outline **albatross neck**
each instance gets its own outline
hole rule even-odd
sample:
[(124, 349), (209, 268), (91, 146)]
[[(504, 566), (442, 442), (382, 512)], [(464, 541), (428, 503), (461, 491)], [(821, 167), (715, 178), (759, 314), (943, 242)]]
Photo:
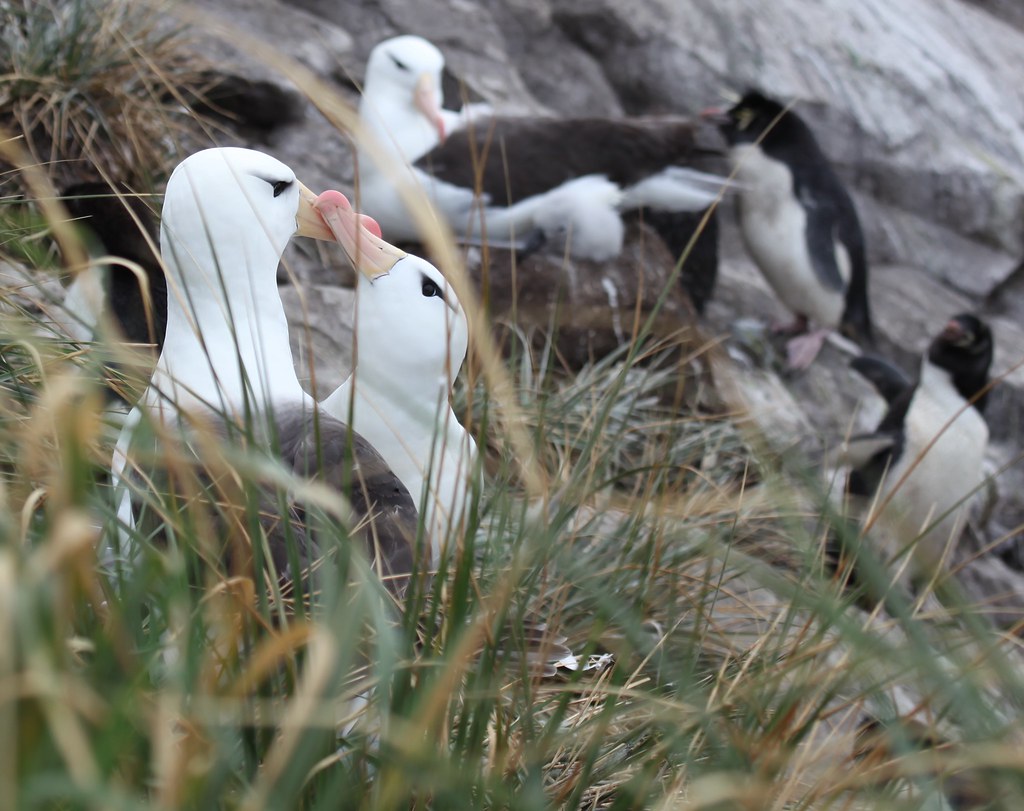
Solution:
[[(433, 431), (445, 422), (452, 412), (448, 400), (450, 385), (442, 378), (436, 379), (436, 386), (402, 385), (402, 381), (387, 375), (377, 375), (369, 364), (356, 367), (356, 371), (336, 390), (322, 404), (328, 412), (335, 415), (348, 415), (354, 388), (357, 399), (361, 399), (378, 418), (391, 423), (392, 431), (402, 433), (398, 426), (420, 429), (410, 433), (410, 439), (423, 437), (424, 443), (431, 444)], [(361, 419), (357, 409), (356, 421)]]
[[(438, 144), (437, 132), (426, 118), (406, 100), (402, 101), (390, 94), (376, 93), (371, 92), (363, 96), (359, 109), (360, 118), (370, 133), (387, 152), (391, 158), (405, 164), (412, 164)], [(367, 161), (367, 166), (374, 166), (373, 161)]]
[(219, 409), (240, 415), (248, 405), (262, 411), (271, 406), (312, 402), (300, 387), (292, 360), (287, 321), (275, 278), (279, 259), (276, 255), (248, 256), (239, 251), (221, 250), (204, 257), (173, 249), (167, 262), (169, 271), (167, 333), (156, 373), (163, 392), (169, 384), (179, 405), (208, 403)]

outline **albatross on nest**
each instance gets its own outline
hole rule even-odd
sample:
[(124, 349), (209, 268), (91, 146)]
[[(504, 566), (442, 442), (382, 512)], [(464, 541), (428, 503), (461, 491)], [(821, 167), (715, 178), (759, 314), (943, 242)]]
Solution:
[[(465, 531), (465, 512), (478, 475), (476, 442), (458, 421), (449, 404), (450, 391), (467, 353), (469, 331), (466, 316), (451, 286), (437, 268), (421, 258), (404, 252), (381, 239), (378, 225), (370, 219), (356, 214), (343, 194), (327, 191), (317, 199), (316, 207), (359, 271), (355, 322), (357, 362), (352, 376), (320, 405), (327, 413), (354, 426), (375, 447), (407, 487), (424, 515), (426, 531), (431, 539), (430, 564), (437, 567), (446, 543), (457, 543), (458, 534)], [(564, 646), (564, 638), (552, 633), (546, 624), (527, 614), (516, 632), (505, 632), (526, 640), (525, 654), (531, 667), (551, 676), (559, 669), (601, 670), (611, 657), (593, 657), (585, 663)]]
[[(467, 351), (466, 317), (442, 275), (425, 260), (406, 255), (381, 240), (375, 222), (355, 214), (342, 194), (328, 191), (316, 199), (283, 163), (250, 150), (224, 149), (198, 153), (181, 164), (168, 182), (161, 229), (161, 248), (167, 266), (168, 316), (164, 348), (152, 382), (121, 436), (115, 458), (115, 472), (127, 478), (130, 443), (144, 409), (170, 425), (193, 410), (228, 423), (254, 417), (266, 422), (280, 458), (300, 475), (315, 474), (346, 493), (358, 518), (368, 519), (372, 554), (391, 588), (399, 593), (413, 567), (412, 543), (418, 530), (416, 506), (404, 482), (427, 507), (426, 533), (433, 541), (433, 526), (448, 527), (462, 511), (474, 465), (475, 444), (453, 416), (446, 397)], [(286, 244), (294, 233), (321, 239), (339, 238), (366, 281), (360, 285), (360, 363), (356, 374), (321, 407), (300, 388), (290, 354), (285, 316), (276, 287), (276, 269)], [(544, 625), (526, 621), (528, 656), (550, 674), (557, 667), (578, 668), (579, 662)], [(286, 535), (304, 529), (271, 513), (266, 532), (275, 569), (294, 578)], [(308, 564), (318, 553), (314, 538), (299, 537), (298, 562)], [(119, 516), (131, 527), (132, 504), (126, 493)], [(359, 434), (331, 413), (348, 417), (353, 403)], [(403, 335), (420, 351), (416, 356), (402, 355)], [(276, 505), (268, 499), (260, 504), (261, 513)]]
[(379, 221), (388, 238), (398, 241), (420, 239), (407, 213), (399, 187), (391, 180), (398, 171), (404, 180), (419, 184), (457, 235), (501, 242), (541, 231), (548, 238), (565, 240), (574, 258), (603, 260), (617, 255), (623, 246), (622, 212), (642, 208), (658, 211), (693, 212), (705, 209), (716, 199), (726, 179), (694, 170), (690, 165), (701, 152), (692, 122), (587, 118), (565, 119), (466, 115), (457, 120), (471, 124), (448, 133), (449, 118), (443, 109), (440, 82), (444, 61), (439, 49), (420, 37), (402, 36), (377, 44), (369, 58), (360, 108), (361, 119), (391, 167), (376, 165), (372, 151), (362, 147), (359, 157), (359, 202), (362, 209)]
[(317, 200), (317, 208), (360, 271), (355, 315), (356, 361), (354, 373), (320, 405), (328, 414), (351, 425), (373, 445), (408, 489), (425, 517), (425, 525), (432, 540), (431, 559), (436, 566), (445, 540), (459, 527), (476, 472), (476, 442), (457, 420), (448, 402), (451, 389), (468, 349), (468, 321), (455, 292), (438, 269), (422, 258), (400, 251), (363, 226), (368, 221), (357, 217), (342, 194), (326, 192)]
[[(313, 207), (315, 198), (286, 165), (267, 155), (247, 149), (227, 148), (199, 151), (178, 165), (168, 182), (162, 216), (160, 239), (168, 286), (167, 323), (163, 349), (148, 389), (129, 417), (115, 452), (113, 472), (122, 482), (133, 475), (132, 445), (144, 413), (168, 427), (179, 425), (186, 429), (196, 414), (228, 434), (247, 424), (258, 438), (263, 436), (286, 466), (302, 475), (318, 475), (347, 494), (358, 517), (368, 518), (378, 565), (386, 574), (403, 575), (411, 571), (411, 544), (416, 534), (418, 514), (408, 492), (369, 443), (323, 411), (300, 387), (291, 357), (287, 322), (275, 279), (282, 252), (294, 234), (329, 240), (335, 239)], [(287, 540), (303, 533), (303, 527), (278, 519), (276, 508), (264, 523), (271, 557), (279, 573), (287, 573), (291, 560)], [(121, 494), (119, 517), (126, 526), (135, 526), (135, 511), (127, 489)], [(300, 558), (307, 563), (316, 555), (314, 539), (298, 538)], [(289, 518), (302, 511), (292, 504)]]

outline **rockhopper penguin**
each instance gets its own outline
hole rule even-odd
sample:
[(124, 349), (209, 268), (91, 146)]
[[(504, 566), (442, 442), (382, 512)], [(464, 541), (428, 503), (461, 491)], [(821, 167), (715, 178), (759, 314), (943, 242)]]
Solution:
[(876, 509), (883, 509), (879, 521), (901, 548), (915, 543), (913, 572), (918, 576), (931, 574), (951, 544), (956, 543), (966, 519), (968, 497), (984, 482), (983, 462), (990, 432), (983, 416), (993, 352), (993, 339), (989, 327), (973, 314), (960, 314), (951, 319), (930, 345), (923, 358), (918, 379), (910, 382), (901, 370), (879, 358), (863, 355), (851, 364), (871, 382), (888, 403), (888, 410), (874, 433), (850, 439), (844, 453), (852, 469), (847, 483), (850, 494), (876, 499)]
[[(837, 329), (859, 343), (870, 343), (872, 335), (868, 296), (868, 272), (863, 234), (853, 201), (823, 153), (808, 125), (795, 113), (759, 92), (750, 91), (728, 111), (706, 110), (703, 115), (716, 123), (727, 142), (736, 174), (740, 227), (746, 248), (781, 301), (796, 315), (795, 323), (779, 330), (797, 334), (786, 344), (790, 368), (807, 368), (813, 361), (829, 331)], [(812, 322), (818, 329), (807, 332)]]

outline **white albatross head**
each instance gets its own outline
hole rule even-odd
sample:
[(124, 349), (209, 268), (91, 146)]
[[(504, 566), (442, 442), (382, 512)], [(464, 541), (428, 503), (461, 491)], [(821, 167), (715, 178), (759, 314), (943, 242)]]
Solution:
[(441, 80), (445, 60), (440, 50), (428, 41), (418, 36), (406, 35), (384, 40), (372, 49), (367, 65), (360, 108), (360, 116), (371, 132), (383, 145), (398, 152), (400, 158), (411, 163), (415, 161), (446, 137)]
[(169, 178), (162, 212), (160, 240), (168, 283), (168, 322), (164, 347), (154, 377), (148, 402), (170, 399), (181, 405), (191, 402), (234, 411), (244, 402), (246, 386), (259, 391), (262, 402), (303, 399), (290, 354), (286, 319), (275, 279), (280, 258), (290, 239), (296, 234), (333, 241), (334, 237), (313, 207), (315, 197), (285, 164), (261, 152), (238, 148), (215, 148), (192, 154), (177, 167)]
[(391, 390), (397, 395), (415, 396), (414, 392), (429, 396), (431, 409), (436, 407), (436, 395), (440, 390), (447, 397), (468, 352), (468, 320), (452, 286), (438, 269), (424, 259), (404, 252), (381, 239), (379, 228), (371, 218), (356, 214), (345, 197), (338, 192), (326, 192), (317, 198), (316, 207), (360, 274), (358, 288), (355, 322), (357, 361), (360, 379)]
[(312, 207), (315, 197), (297, 178), (289, 167), (267, 154), (243, 148), (211, 148), (193, 154), (176, 167), (167, 184), (161, 219), (161, 249), (170, 271), (182, 281), (208, 279), (212, 270), (227, 288), (248, 283), (249, 270), (240, 264), (229, 264), (223, 259), (246, 257), (279, 260), (290, 239), (297, 234), (327, 240), (335, 239)]

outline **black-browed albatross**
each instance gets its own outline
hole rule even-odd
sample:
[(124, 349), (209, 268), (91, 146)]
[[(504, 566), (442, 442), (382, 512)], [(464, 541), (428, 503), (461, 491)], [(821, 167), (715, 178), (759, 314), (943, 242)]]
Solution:
[[(370, 444), (326, 413), (301, 389), (292, 361), (287, 322), (275, 279), (281, 255), (294, 234), (329, 240), (335, 239), (313, 207), (315, 197), (285, 164), (265, 154), (247, 149), (226, 148), (201, 151), (184, 160), (169, 178), (162, 213), (160, 239), (168, 286), (167, 326), (163, 349), (149, 387), (127, 419), (112, 462), (118, 488), (134, 474), (133, 440), (144, 414), (168, 427), (181, 426), (186, 432), (196, 416), (229, 434), (246, 425), (291, 469), (302, 475), (316, 475), (348, 495), (358, 517), (368, 519), (371, 553), (376, 552), (377, 565), (387, 576), (409, 574), (418, 515), (409, 493)], [(304, 530), (294, 522), (280, 521), (275, 509), (264, 523), (272, 560), (282, 573), (291, 559), (286, 545)], [(137, 519), (128, 487), (119, 496), (119, 519), (131, 528)], [(298, 537), (300, 559), (307, 563), (316, 554), (314, 538)], [(130, 542), (118, 554), (132, 556)], [(293, 504), (288, 512), (302, 511)]]
[(342, 194), (326, 192), (317, 200), (317, 208), (360, 271), (354, 321), (356, 358), (353, 375), (320, 404), (328, 414), (351, 425), (376, 448), (396, 475), (402, 480), (425, 517), (425, 524), (433, 541), (431, 560), (436, 566), (446, 539), (460, 526), (476, 474), (476, 441), (459, 422), (449, 403), (450, 391), (467, 354), (469, 329), (466, 315), (451, 285), (435, 266), (384, 241), (368, 219), (357, 217)]
[[(431, 542), (430, 565), (436, 569), (446, 545), (458, 546), (460, 535), (467, 530), (465, 514), (478, 477), (476, 442), (458, 421), (449, 403), (451, 388), (467, 353), (469, 331), (466, 316), (453, 288), (435, 266), (382, 240), (379, 227), (371, 218), (356, 214), (343, 194), (327, 191), (318, 198), (315, 206), (360, 271), (355, 319), (357, 361), (352, 376), (320, 405), (332, 416), (350, 422), (379, 451), (391, 469), (399, 475), (423, 513)], [(552, 633), (547, 624), (527, 614), (516, 632), (505, 631), (510, 637), (525, 639), (527, 662), (548, 676), (559, 670), (600, 670), (607, 666), (610, 656), (597, 656), (584, 663), (563, 645), (564, 639)]]
[[(726, 180), (691, 167), (703, 150), (697, 144), (695, 124), (682, 120), (468, 116), (469, 125), (447, 133), (440, 89), (444, 58), (436, 47), (420, 37), (403, 36), (378, 43), (369, 57), (359, 115), (379, 150), (360, 148), (358, 205), (379, 222), (389, 241), (420, 240), (394, 179), (396, 171), (404, 180), (420, 184), (457, 235), (502, 241), (539, 231), (566, 239), (574, 257), (601, 260), (613, 257), (621, 250), (624, 233), (621, 212), (636, 209), (681, 212), (701, 211), (715, 201)], [(382, 167), (373, 159), (377, 151), (391, 165)]]

